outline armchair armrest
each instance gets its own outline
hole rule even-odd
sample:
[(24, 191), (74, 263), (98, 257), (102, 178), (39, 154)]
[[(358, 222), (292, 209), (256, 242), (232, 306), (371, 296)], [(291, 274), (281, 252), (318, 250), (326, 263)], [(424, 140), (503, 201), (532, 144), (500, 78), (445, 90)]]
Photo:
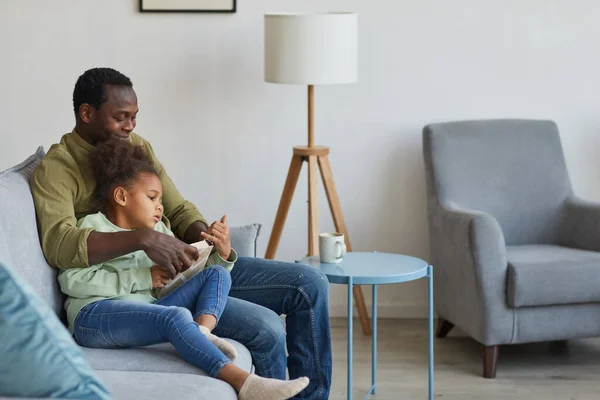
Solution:
[(501, 227), (495, 218), (489, 214), (479, 211), (461, 208), (453, 204), (444, 204), (437, 207), (431, 228), (432, 249), (436, 308), (441, 315), (452, 322), (480, 342), (489, 345), (512, 342), (513, 317), (506, 304), (507, 262), (505, 240)]
[(564, 205), (563, 214), (564, 217), (561, 225), (559, 241), (561, 245), (587, 250), (596, 251), (600, 251), (600, 204), (586, 201), (573, 196), (567, 198)]

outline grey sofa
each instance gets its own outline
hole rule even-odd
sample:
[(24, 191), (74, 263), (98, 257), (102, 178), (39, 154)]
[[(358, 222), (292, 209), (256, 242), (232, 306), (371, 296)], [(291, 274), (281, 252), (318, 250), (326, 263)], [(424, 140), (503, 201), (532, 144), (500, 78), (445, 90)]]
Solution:
[(424, 158), (426, 175), (431, 261), (434, 267), (435, 305), (439, 318), (437, 337), (444, 337), (454, 325), (484, 345), (483, 375), (488, 378), (495, 378), (498, 355), (498, 345), (600, 336), (600, 205), (586, 202), (574, 197), (563, 154), (558, 128), (552, 121), (521, 120), (481, 120), (430, 124), (423, 131)]
[[(208, 400), (237, 399), (237, 395), (231, 386), (223, 382), (206, 376), (204, 372), (182, 360), (169, 343), (137, 349), (107, 350), (82, 348), (88, 361), (112, 393), (115, 399), (203, 399)], [(0, 258), (28, 282), (42, 299), (64, 320), (63, 304), (64, 298), (58, 287), (56, 276), (57, 271), (46, 263), (39, 243), (33, 201), (28, 184), (29, 178), (44, 154), (43, 148), (39, 148), (37, 152), (20, 165), (0, 173)], [(255, 256), (256, 242), (260, 225), (254, 224), (246, 227), (231, 227), (232, 244), (241, 256)], [(252, 359), (248, 350), (237, 342), (231, 341), (236, 347), (238, 354), (235, 364), (248, 372), (253, 371)]]

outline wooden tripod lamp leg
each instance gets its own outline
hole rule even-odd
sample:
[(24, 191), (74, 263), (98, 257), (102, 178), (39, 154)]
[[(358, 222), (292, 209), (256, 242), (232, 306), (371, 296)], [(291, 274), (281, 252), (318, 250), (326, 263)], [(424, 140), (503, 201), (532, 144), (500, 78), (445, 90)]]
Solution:
[[(331, 168), (328, 157), (329, 147), (314, 146), (314, 85), (308, 85), (308, 146), (296, 146), (290, 166), (267, 248), (265, 258), (274, 259), (281, 236), (285, 222), (304, 160), (308, 160), (309, 167), (308, 176), (309, 183), (308, 232), (308, 255), (312, 256), (318, 253), (319, 218), (318, 209), (318, 197), (317, 168), (320, 169), (322, 178), (335, 226), (337, 231), (343, 233), (348, 251), (352, 251), (339, 200), (333, 179)], [(360, 286), (353, 286), (353, 293), (364, 334), (368, 336), (372, 333), (367, 313), (362, 290)]]
[(347, 232), (347, 230), (344, 219), (339, 198), (336, 189), (330, 164), (328, 155), (320, 155), (318, 159), (324, 186), (327, 197), (333, 218), (336, 229), (337, 230), (345, 235), (345, 240), (348, 251), (351, 251), (351, 247)]
[[(344, 234), (347, 251), (352, 251), (347, 230), (344, 219), (339, 198), (336, 190), (328, 155), (318, 155), (318, 160), (324, 186), (336, 229), (339, 232)], [(372, 330), (369, 321), (362, 290), (360, 286), (356, 285), (353, 288), (353, 293), (363, 332), (367, 336), (372, 334)]]
[(317, 156), (308, 156), (308, 163), (309, 167), (308, 171), (309, 187), (308, 185), (309, 194), (308, 211), (309, 215), (308, 228), (308, 256), (312, 256), (318, 253), (319, 245), (318, 241), (319, 229), (318, 194), (318, 165)]
[(357, 309), (363, 332), (367, 336), (372, 334), (371, 324), (369, 322), (367, 311), (361, 286), (357, 285), (354, 285), (353, 292)]
[(302, 157), (298, 155), (294, 154), (292, 158), (281, 199), (278, 208), (273, 228), (267, 248), (265, 258), (268, 259), (274, 259), (281, 236), (292, 199), (302, 166)]

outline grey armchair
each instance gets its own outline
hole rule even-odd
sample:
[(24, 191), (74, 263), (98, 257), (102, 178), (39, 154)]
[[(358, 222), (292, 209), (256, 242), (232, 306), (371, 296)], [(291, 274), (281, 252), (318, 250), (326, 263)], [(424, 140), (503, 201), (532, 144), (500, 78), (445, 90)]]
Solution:
[(556, 123), (549, 121), (519, 120), (481, 120), (430, 124), (423, 131), (423, 147), (426, 175), (431, 262), (434, 269), (435, 308), (439, 318), (437, 336), (444, 337), (455, 325), (484, 346), (483, 375), (488, 378), (495, 377), (499, 345), (600, 336), (600, 206), (574, 198)]

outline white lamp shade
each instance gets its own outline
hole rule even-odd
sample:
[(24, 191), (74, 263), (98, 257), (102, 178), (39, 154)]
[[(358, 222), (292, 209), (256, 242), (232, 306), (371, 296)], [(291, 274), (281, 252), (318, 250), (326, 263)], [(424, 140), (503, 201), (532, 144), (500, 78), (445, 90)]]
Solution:
[(357, 81), (357, 13), (328, 13), (326, 14), (266, 14), (264, 29), (265, 51), (265, 81), (276, 83), (303, 84), (313, 85), (318, 84), (328, 84), (349, 83)]

